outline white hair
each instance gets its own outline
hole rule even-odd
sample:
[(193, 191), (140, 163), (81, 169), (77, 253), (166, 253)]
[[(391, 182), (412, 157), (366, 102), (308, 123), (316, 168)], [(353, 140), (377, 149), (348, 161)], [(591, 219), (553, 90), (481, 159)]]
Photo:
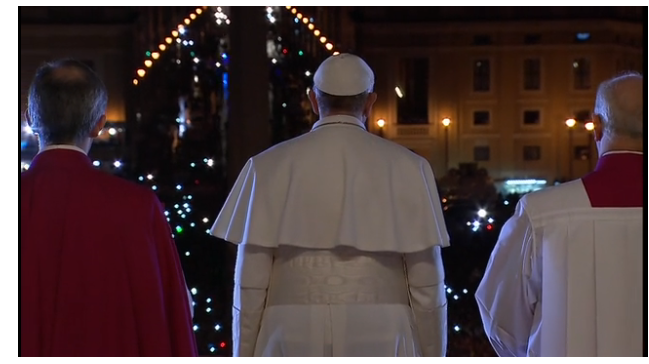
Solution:
[(635, 72), (629, 72), (601, 83), (598, 89), (596, 99), (594, 113), (600, 116), (605, 131), (612, 136), (624, 136), (634, 138), (642, 138), (644, 134), (644, 104), (642, 99), (642, 95), (629, 95), (629, 92), (621, 92), (616, 88), (624, 81), (631, 79), (636, 79), (643, 80), (643, 76)]

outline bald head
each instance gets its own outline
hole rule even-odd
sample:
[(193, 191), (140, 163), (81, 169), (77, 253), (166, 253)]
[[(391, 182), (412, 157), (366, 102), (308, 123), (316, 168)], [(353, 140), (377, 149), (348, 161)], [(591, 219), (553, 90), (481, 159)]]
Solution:
[(644, 109), (643, 76), (636, 73), (628, 73), (603, 82), (598, 89), (594, 113), (601, 121), (604, 133), (609, 138), (625, 138), (642, 140), (644, 133), (644, 126), (643, 113)]
[(93, 129), (104, 117), (107, 106), (107, 92), (104, 84), (94, 71), (84, 64), (75, 60), (66, 59), (47, 63), (37, 70), (29, 91), (28, 102), (28, 116), (33, 128), (38, 134), (42, 144), (73, 144), (91, 136)]

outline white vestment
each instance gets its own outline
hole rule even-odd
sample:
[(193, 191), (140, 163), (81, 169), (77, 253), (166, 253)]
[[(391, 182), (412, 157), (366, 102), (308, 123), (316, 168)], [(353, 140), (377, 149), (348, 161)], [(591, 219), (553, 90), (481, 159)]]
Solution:
[(242, 171), (212, 228), (213, 235), (239, 245), (235, 276), (233, 319), (234, 356), (444, 356), (446, 348), (446, 301), (443, 282), (444, 276), (440, 247), (448, 246), (448, 239), (433, 173), (427, 161), (403, 147), (368, 133), (360, 121), (350, 116), (332, 116), (320, 120), (309, 133), (278, 145), (250, 159)]
[(517, 205), (515, 214), (504, 226), (487, 267), (485, 275), (476, 293), (476, 297), (483, 321), (485, 331), (499, 356), (539, 356), (552, 357), (575, 356), (642, 356), (643, 346), (643, 235), (642, 208), (592, 208), (581, 179), (561, 185), (525, 195)]

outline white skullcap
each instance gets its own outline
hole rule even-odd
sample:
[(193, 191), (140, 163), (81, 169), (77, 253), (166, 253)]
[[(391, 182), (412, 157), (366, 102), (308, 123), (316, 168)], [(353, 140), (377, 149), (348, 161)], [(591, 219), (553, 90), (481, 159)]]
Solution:
[(314, 76), (314, 87), (325, 93), (336, 96), (354, 96), (372, 90), (374, 85), (374, 74), (372, 70), (363, 59), (352, 54), (341, 53), (327, 58), (318, 68)]

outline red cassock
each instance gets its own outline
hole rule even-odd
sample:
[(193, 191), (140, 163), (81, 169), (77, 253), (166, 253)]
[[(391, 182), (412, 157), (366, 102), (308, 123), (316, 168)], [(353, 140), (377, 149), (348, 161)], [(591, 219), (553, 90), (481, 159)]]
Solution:
[(149, 190), (94, 169), (88, 157), (77, 150), (55, 149), (40, 153), (34, 159), (29, 170), (21, 174), (20, 195), (20, 356), (196, 356), (197, 352), (186, 285), (175, 245), (161, 205), (154, 193)]

